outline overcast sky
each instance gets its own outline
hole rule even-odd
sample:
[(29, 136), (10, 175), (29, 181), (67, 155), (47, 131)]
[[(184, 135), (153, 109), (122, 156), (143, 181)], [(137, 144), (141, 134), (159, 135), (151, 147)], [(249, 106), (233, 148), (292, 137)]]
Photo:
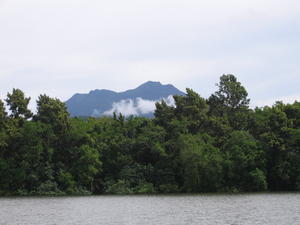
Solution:
[(215, 84), (221, 75), (230, 73), (236, 75), (248, 91), (253, 105), (271, 104), (278, 99), (292, 102), (296, 99), (300, 100), (300, 0), (294, 0), (142, 0), (4, 0), (0, 0), (0, 98), (4, 99), (7, 93), (15, 87), (21, 89), (35, 100), (39, 94), (44, 93), (65, 101), (75, 93), (84, 93), (94, 89), (108, 89), (119, 91), (133, 88), (149, 80), (159, 81), (165, 84), (170, 83), (182, 90), (189, 86), (205, 98), (216, 90)]

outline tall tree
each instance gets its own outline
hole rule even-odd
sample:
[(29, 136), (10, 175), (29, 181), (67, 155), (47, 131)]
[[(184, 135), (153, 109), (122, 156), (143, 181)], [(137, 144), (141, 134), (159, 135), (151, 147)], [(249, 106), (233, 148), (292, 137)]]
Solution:
[(181, 120), (182, 118), (186, 118), (188, 121), (192, 122), (190, 125), (190, 130), (193, 132), (197, 132), (206, 123), (207, 119), (208, 106), (205, 99), (201, 97), (200, 96), (200, 95), (191, 89), (187, 88), (186, 90), (187, 94), (184, 96), (174, 96), (175, 104), (176, 105), (175, 112), (176, 117)]
[(51, 124), (54, 130), (58, 135), (66, 133), (70, 126), (69, 115), (66, 105), (58, 99), (56, 98), (52, 98), (46, 95), (40, 95), (37, 101), (37, 113), (34, 118), (35, 121), (40, 121), (47, 124)]
[(216, 104), (227, 108), (233, 110), (243, 108), (248, 108), (250, 100), (250, 99), (247, 98), (248, 94), (246, 90), (237, 79), (234, 75), (230, 74), (226, 74), (228, 75), (223, 75), (220, 77), (220, 81), (217, 85), (219, 89), (219, 90), (210, 96), (209, 101), (212, 105)]
[(246, 90), (237, 79), (234, 75), (230, 74), (220, 76), (220, 81), (217, 85), (220, 90), (217, 91), (209, 97), (208, 102), (210, 108), (209, 113), (212, 116), (223, 117), (228, 118), (229, 123), (232, 128), (237, 129), (245, 129), (248, 127), (249, 113), (249, 105), (250, 99), (248, 98), (248, 94)]
[(11, 111), (11, 117), (18, 119), (19, 118), (28, 119), (32, 117), (32, 112), (28, 109), (28, 105), (30, 101), (30, 97), (26, 98), (24, 92), (19, 89), (15, 89), (15, 87), (12, 92), (7, 94), (7, 98), (6, 101), (10, 111)]
[(164, 127), (167, 128), (169, 123), (174, 117), (174, 107), (172, 106), (167, 105), (167, 103), (163, 100), (160, 102), (156, 102), (156, 108), (154, 113), (155, 119), (154, 118), (155, 123)]
[(69, 114), (67, 111), (66, 105), (58, 99), (50, 97), (46, 95), (40, 95), (37, 101), (37, 113), (33, 118), (35, 122), (40, 122), (49, 125), (51, 130), (53, 131), (54, 138), (50, 141), (48, 145), (53, 149), (53, 153), (54, 171), (58, 174), (62, 169), (69, 168), (72, 163), (72, 154), (71, 147), (69, 143), (68, 138), (70, 130), (70, 123)]

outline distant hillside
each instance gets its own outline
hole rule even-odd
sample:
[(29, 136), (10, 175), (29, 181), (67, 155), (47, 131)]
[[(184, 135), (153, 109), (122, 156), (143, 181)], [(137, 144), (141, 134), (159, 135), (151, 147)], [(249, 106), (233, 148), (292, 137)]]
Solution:
[(172, 98), (169, 96), (178, 95), (184, 95), (185, 93), (179, 90), (172, 85), (171, 84), (163, 85), (159, 82), (149, 81), (145, 83), (134, 89), (121, 92), (116, 92), (109, 90), (101, 89), (103, 90), (95, 90), (91, 91), (87, 94), (75, 94), (68, 100), (66, 102), (68, 110), (72, 117), (79, 116), (87, 117), (92, 116), (97, 117), (105, 115), (110, 115), (114, 112), (121, 113), (125, 115), (152, 116), (155, 106), (155, 101), (164, 99), (172, 105)]

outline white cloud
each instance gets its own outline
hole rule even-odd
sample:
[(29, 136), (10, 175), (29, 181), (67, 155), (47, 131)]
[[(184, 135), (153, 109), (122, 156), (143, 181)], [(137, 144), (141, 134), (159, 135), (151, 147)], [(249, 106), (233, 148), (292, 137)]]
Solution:
[(146, 114), (154, 112), (155, 108), (155, 103), (154, 101), (146, 100), (145, 100), (141, 98), (137, 98), (136, 100), (137, 102), (137, 106), (136, 104), (137, 111), (138, 111), (143, 114)]
[(118, 114), (121, 113), (125, 116), (134, 115), (138, 115), (138, 109), (136, 105), (135, 107), (134, 101), (131, 99), (125, 99), (127, 100), (122, 100), (119, 102), (114, 102), (112, 105), (112, 109), (109, 110), (104, 112), (103, 115), (112, 115), (114, 112)]
[[(92, 115), (93, 116), (98, 117), (96, 116), (107, 115), (112, 115), (114, 112), (118, 114), (120, 113), (124, 115), (124, 116), (128, 116), (132, 115), (136, 116), (141, 114), (145, 114), (152, 113), (155, 111), (156, 107), (155, 108), (155, 103), (160, 100), (153, 101), (151, 100), (147, 100), (139, 97), (134, 100), (132, 99), (125, 99), (118, 102), (114, 102), (111, 109), (106, 111), (102, 113), (99, 110), (95, 109)], [(174, 106), (174, 101), (173, 96), (168, 96), (167, 98), (163, 98), (163, 99), (167, 104), (171, 106), (171, 105)]]

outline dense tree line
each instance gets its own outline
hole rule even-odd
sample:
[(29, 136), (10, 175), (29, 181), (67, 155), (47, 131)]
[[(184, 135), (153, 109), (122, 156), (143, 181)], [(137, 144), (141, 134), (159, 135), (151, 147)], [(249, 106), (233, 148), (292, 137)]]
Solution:
[(300, 103), (286, 104), (277, 101), (272, 107), (250, 109), (247, 91), (233, 75), (222, 75), (218, 86), (218, 90), (207, 99), (203, 98), (191, 89), (186, 89), (186, 96), (174, 96), (175, 106), (168, 106), (165, 101), (157, 102), (154, 119), (116, 115), (112, 117), (92, 118), (70, 118), (65, 104), (59, 100), (45, 95), (40, 95), (37, 101), (37, 111), (34, 115), (28, 108), (30, 100), (20, 89), (13, 89), (4, 101), (0, 101), (0, 195), (53, 194), (117, 193), (121, 194), (134, 193), (175, 193), (267, 191), (293, 191), (300, 190)]

